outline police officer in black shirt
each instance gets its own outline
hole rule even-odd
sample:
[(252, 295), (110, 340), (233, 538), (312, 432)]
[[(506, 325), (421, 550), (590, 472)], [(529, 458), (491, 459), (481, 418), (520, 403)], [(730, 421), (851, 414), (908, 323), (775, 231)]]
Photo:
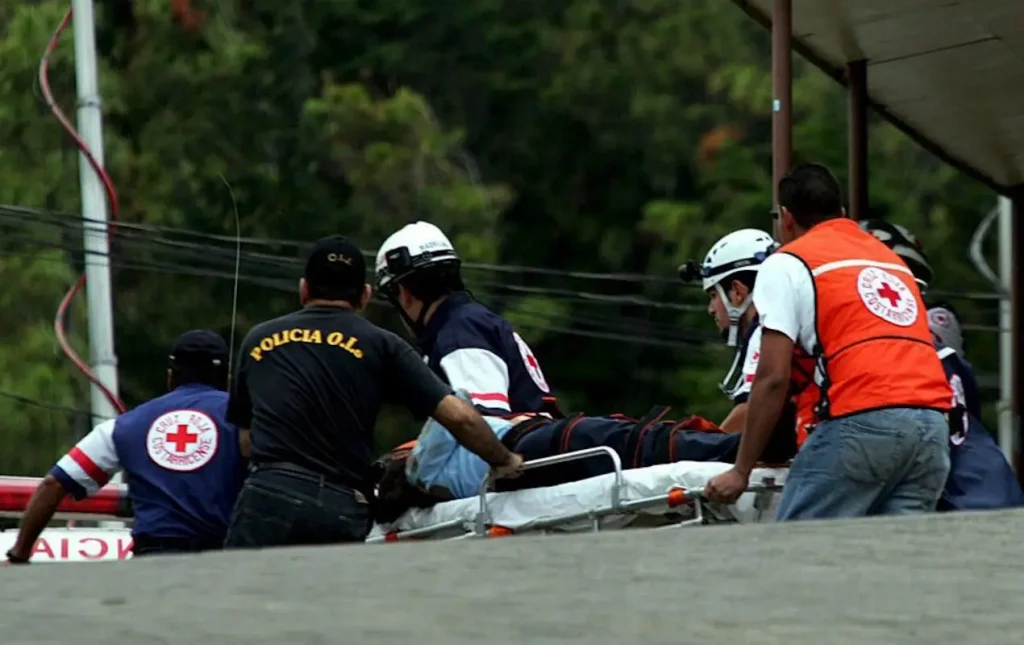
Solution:
[(496, 477), (516, 476), (521, 470), (522, 458), (506, 450), (474, 407), (456, 398), (406, 341), (358, 315), (372, 297), (360, 248), (341, 235), (317, 240), (308, 258), (300, 287), (301, 310), (257, 325), (245, 337), (228, 407), (227, 418), (239, 426), (252, 466), (235, 508), (224, 546), (238, 548), (363, 541), (373, 524), (369, 506), (373, 493), (371, 473), (373, 432), (380, 406), (387, 402), (402, 404), (418, 417), (431, 416), (450, 430), (455, 438), (494, 467)]

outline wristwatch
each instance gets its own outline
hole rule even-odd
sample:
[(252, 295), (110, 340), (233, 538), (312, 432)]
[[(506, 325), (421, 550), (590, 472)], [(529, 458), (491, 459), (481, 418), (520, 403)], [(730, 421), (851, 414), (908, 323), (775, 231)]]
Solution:
[(8, 550), (5, 555), (7, 561), (13, 564), (29, 564), (29, 558), (23, 558), (15, 555), (12, 550)]

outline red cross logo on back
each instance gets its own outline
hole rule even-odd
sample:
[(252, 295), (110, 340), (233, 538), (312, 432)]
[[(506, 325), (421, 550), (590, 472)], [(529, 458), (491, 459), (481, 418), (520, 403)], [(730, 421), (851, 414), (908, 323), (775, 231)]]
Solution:
[(903, 279), (878, 267), (866, 266), (856, 277), (856, 289), (864, 305), (870, 313), (892, 324), (902, 327), (909, 327), (919, 319), (919, 305), (915, 293), (905, 283)]
[(217, 454), (219, 439), (218, 428), (215, 421), (206, 413), (197, 409), (178, 409), (161, 414), (151, 424), (146, 434), (146, 450), (150, 459), (159, 467), (176, 472), (190, 472), (199, 470), (208, 464)]
[(895, 308), (901, 299), (900, 294), (896, 291), (886, 282), (882, 282), (882, 288), (877, 291), (879, 296), (889, 301), (891, 306)]
[(175, 451), (181, 453), (185, 452), (188, 446), (199, 441), (199, 435), (188, 432), (188, 425), (184, 424), (179, 424), (175, 432), (166, 434), (166, 441), (170, 444), (174, 444)]
[(550, 389), (545, 379), (539, 363), (528, 346), (518, 334), (514, 332), (513, 337), (519, 349), (522, 359), (527, 367), (527, 371), (534, 383), (545, 393), (549, 393)]

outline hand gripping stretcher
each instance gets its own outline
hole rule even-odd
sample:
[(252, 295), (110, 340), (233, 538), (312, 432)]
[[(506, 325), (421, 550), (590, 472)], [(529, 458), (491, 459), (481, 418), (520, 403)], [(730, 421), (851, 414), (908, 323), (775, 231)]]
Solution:
[(613, 462), (614, 472), (557, 486), (500, 493), (489, 492), (491, 482), (489, 478), (482, 483), (477, 497), (440, 503), (430, 508), (413, 508), (390, 525), (376, 525), (366, 541), (371, 543), (390, 542), (409, 539), (456, 539), (505, 536), (514, 534), (594, 531), (625, 528), (686, 526), (716, 523), (772, 522), (787, 472), (787, 468), (756, 468), (751, 475), (751, 486), (733, 505), (725, 506), (709, 502), (702, 493), (710, 478), (731, 468), (731, 464), (719, 462), (677, 462), (624, 471), (619, 456), (612, 448), (601, 446), (530, 461), (524, 464), (524, 469), (535, 469), (587, 458), (607, 457)]

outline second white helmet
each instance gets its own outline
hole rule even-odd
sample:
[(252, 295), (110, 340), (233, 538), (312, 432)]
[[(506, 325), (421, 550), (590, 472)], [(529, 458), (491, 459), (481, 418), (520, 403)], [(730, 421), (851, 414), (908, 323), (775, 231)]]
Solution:
[(706, 255), (700, 269), (703, 290), (708, 293), (713, 289), (717, 291), (729, 318), (730, 324), (726, 338), (729, 346), (736, 346), (739, 339), (739, 321), (752, 304), (752, 295), (748, 294), (744, 301), (737, 306), (731, 303), (727, 294), (729, 284), (727, 279), (741, 272), (756, 272), (764, 261), (778, 246), (777, 242), (766, 232), (756, 229), (741, 229), (725, 236), (716, 242)]
[(387, 238), (378, 251), (376, 256), (375, 271), (378, 289), (385, 291), (409, 275), (426, 268), (448, 264), (460, 264), (460, 259), (448, 237), (436, 226), (428, 222), (418, 221), (402, 228)]
[(779, 246), (769, 233), (758, 229), (741, 229), (724, 236), (713, 245), (706, 255), (700, 269), (703, 290), (708, 291), (730, 276), (743, 271), (757, 271), (761, 263)]

